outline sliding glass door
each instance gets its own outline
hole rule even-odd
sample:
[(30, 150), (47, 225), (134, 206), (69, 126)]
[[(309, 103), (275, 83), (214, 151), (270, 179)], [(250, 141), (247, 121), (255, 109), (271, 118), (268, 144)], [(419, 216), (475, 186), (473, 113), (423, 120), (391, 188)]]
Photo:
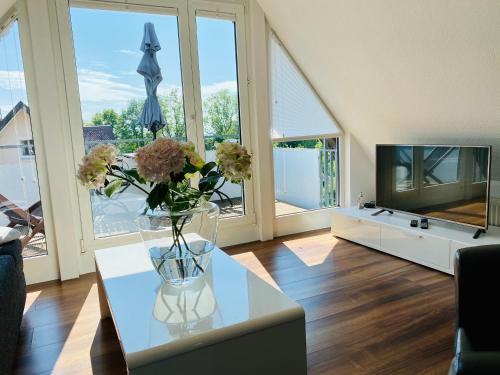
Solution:
[[(134, 154), (138, 148), (153, 141), (153, 133), (141, 126), (140, 117), (145, 100), (144, 78), (136, 72), (143, 53), (139, 49), (143, 36), (145, 23), (152, 23), (162, 45), (156, 56), (161, 65), (163, 78), (158, 91), (159, 102), (167, 122), (166, 126), (158, 132), (158, 136), (186, 141), (186, 131), (181, 66), (179, 48), (178, 15), (166, 12), (151, 13), (147, 9), (133, 8), (125, 10), (119, 9), (95, 9), (73, 6), (71, 10), (71, 15), (82, 119), (80, 132), (83, 136), (84, 148), (87, 154), (95, 145), (107, 143), (116, 145), (123, 157), (124, 163), (132, 167), (134, 163)], [(110, 200), (100, 190), (91, 190), (90, 195), (93, 230), (95, 238), (100, 238), (136, 232), (134, 220), (144, 204), (144, 194), (136, 188), (124, 186), (122, 190)]]
[[(133, 166), (135, 150), (153, 141), (153, 134), (140, 126), (139, 119), (146, 95), (143, 77), (136, 72), (142, 56), (140, 48), (146, 22), (153, 24), (161, 47), (156, 55), (164, 78), (158, 87), (160, 105), (167, 124), (157, 135), (192, 142), (207, 160), (214, 160), (216, 144), (224, 140), (241, 143), (249, 147), (246, 65), (244, 53), (244, 40), (242, 20), (243, 6), (237, 5), (219, 4), (216, 9), (213, 2), (169, 1), (149, 0), (133, 6), (127, 2), (70, 1), (67, 24), (72, 37), (63, 48), (63, 58), (68, 75), (67, 82), (76, 169), (79, 159), (94, 146), (101, 143), (114, 143), (121, 152), (125, 163)], [(81, 213), (84, 249), (93, 249), (138, 239), (134, 219), (144, 206), (144, 196), (138, 191), (128, 187), (110, 200), (97, 191), (87, 191), (79, 186), (79, 201)], [(225, 199), (212, 198), (221, 207), (222, 217), (221, 228), (254, 221), (251, 186), (228, 184), (224, 187)]]

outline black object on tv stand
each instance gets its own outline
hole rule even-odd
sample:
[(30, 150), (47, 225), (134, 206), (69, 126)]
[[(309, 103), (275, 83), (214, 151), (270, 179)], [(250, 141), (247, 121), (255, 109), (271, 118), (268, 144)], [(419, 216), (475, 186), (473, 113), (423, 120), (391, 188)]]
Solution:
[(376, 216), (382, 213), (387, 211), (389, 214), (393, 214), (394, 212), (390, 210), (386, 209), (381, 209), (371, 214), (371, 216)]
[(486, 232), (486, 230), (484, 229), (478, 229), (473, 236), (473, 239), (478, 239), (481, 234), (485, 234)]

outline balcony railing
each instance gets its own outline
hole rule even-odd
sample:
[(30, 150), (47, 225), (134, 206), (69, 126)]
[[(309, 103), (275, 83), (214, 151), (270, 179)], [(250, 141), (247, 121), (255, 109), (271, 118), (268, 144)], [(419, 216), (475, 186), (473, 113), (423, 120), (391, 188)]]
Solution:
[(321, 149), (319, 152), (320, 178), (320, 183), (321, 199), (320, 204), (322, 208), (331, 207), (337, 204), (337, 149)]

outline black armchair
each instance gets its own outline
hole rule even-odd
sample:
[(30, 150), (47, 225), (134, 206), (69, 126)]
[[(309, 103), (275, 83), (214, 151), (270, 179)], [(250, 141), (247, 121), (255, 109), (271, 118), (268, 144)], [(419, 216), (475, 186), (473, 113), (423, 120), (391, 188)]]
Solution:
[(16, 240), (0, 245), (0, 374), (5, 375), (11, 374), (13, 361), (15, 356), (26, 297), (26, 285), (23, 271), (22, 246), (20, 240)]
[(455, 356), (452, 362), (449, 374), (458, 375), (479, 375), (500, 374), (500, 245), (488, 245), (461, 249), (456, 253), (455, 268), (457, 324), (455, 344)]

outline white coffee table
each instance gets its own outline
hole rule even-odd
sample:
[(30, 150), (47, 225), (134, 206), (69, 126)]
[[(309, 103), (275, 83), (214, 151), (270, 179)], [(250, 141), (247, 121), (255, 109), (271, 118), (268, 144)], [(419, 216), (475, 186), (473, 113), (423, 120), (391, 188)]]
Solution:
[(129, 374), (203, 375), (207, 374), (228, 375), (302, 375), (307, 374), (304, 311), (301, 306), (259, 278), (219, 249), (214, 250), (212, 261), (204, 276), (190, 286), (178, 288), (163, 283), (153, 268), (146, 250), (143, 246), (135, 244), (95, 251), (98, 280), (99, 295), (102, 318), (112, 317), (118, 336)]

